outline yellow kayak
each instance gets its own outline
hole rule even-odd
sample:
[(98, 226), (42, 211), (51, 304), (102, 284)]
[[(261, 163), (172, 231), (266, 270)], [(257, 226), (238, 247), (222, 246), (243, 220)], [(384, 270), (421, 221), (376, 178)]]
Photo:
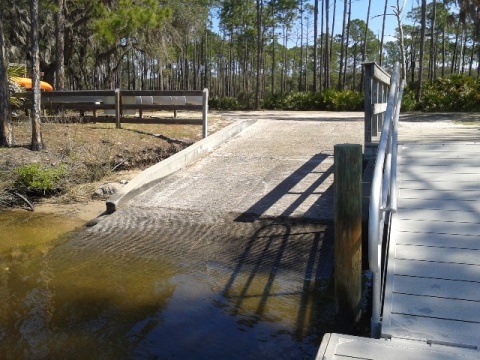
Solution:
[[(16, 83), (21, 87), (22, 87), (26, 89), (31, 89), (32, 87), (32, 79), (28, 78), (15, 77), (11, 77), (11, 80)], [(53, 91), (53, 87), (49, 83), (42, 81), (40, 81), (40, 89), (44, 91)]]

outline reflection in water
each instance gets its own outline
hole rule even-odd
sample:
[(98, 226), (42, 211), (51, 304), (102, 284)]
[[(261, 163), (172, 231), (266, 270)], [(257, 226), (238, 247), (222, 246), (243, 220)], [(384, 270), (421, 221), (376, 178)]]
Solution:
[[(22, 235), (1, 248), (0, 261), (0, 358), (11, 359), (94, 359), (274, 359), (314, 358), (325, 325), (318, 309), (328, 309), (330, 289), (320, 258), (325, 248), (322, 244), (325, 226), (304, 231), (290, 224), (261, 226), (248, 240), (234, 262), (206, 261), (191, 258), (157, 254), (151, 258), (137, 256), (132, 253), (70, 246), (67, 238), (59, 239), (57, 233), (44, 237), (37, 228), (35, 235)], [(298, 264), (297, 253), (306, 247), (312, 250), (303, 257), (304, 263)], [(8, 226), (18, 227), (18, 223), (10, 217)], [(47, 221), (58, 221), (41, 217), (44, 229)], [(295, 267), (296, 271), (288, 271), (288, 267)], [(299, 249), (296, 244), (304, 242)], [(24, 220), (16, 215), (20, 223)], [(11, 230), (4, 227), (8, 234)]]

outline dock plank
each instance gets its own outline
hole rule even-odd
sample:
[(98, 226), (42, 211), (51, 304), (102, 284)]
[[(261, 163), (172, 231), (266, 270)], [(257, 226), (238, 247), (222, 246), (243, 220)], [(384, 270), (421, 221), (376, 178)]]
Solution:
[(400, 221), (398, 229), (399, 232), (428, 233), (442, 234), (461, 235), (476, 235), (480, 234), (480, 224), (476, 223), (467, 223), (469, 222), (460, 223), (452, 221), (448, 221), (446, 218), (445, 221), (430, 221), (418, 220), (404, 219)]
[(332, 359), (339, 360), (343, 359), (400, 360), (410, 359), (421, 360), (442, 360), (465, 359), (476, 359), (479, 355), (478, 351), (472, 349), (458, 348), (447, 348), (443, 346), (426, 344), (427, 343), (414, 342), (401, 339), (373, 339), (333, 333), (327, 333), (323, 338), (322, 343), (316, 357), (316, 360)]
[[(392, 314), (390, 321), (383, 324), (382, 333), (386, 336), (394, 336), (398, 338), (410, 339), (418, 341), (433, 342), (439, 343), (442, 342), (457, 346), (469, 347), (478, 350), (480, 344), (478, 340), (478, 330), (479, 324), (470, 322), (456, 321), (426, 317), (406, 315), (402, 314)], [(480, 354), (476, 354), (478, 359)]]
[(480, 282), (438, 279), (422, 277), (415, 277), (396, 275), (393, 281), (393, 291), (396, 293), (411, 295), (444, 298), (448, 298), (461, 300), (480, 301)]
[(436, 182), (461, 182), (465, 181), (470, 182), (474, 181), (479, 180), (479, 173), (475, 171), (476, 172), (467, 172), (470, 170), (465, 170), (465, 172), (453, 172), (449, 170), (448, 172), (438, 172), (442, 176), (432, 175), (432, 173), (418, 172), (404, 172), (400, 173), (400, 180), (405, 181), (423, 181), (435, 183)]
[(452, 247), (465, 249), (480, 250), (480, 242), (477, 236), (467, 235), (436, 234), (429, 233), (423, 234), (408, 232), (399, 232), (397, 235), (397, 245), (416, 245), (447, 248)]
[[(467, 300), (452, 298), (444, 298), (429, 296), (414, 295), (399, 293), (395, 293), (391, 314), (398, 314), (437, 319), (452, 320), (458, 322), (464, 322), (480, 324), (480, 312), (477, 311), (480, 303), (476, 301)], [(412, 284), (417, 279), (411, 279)], [(457, 324), (448, 325), (455, 327)]]
[(445, 263), (451, 263), (473, 265), (480, 265), (480, 250), (460, 248), (450, 247), (419, 246), (417, 245), (401, 245), (397, 244), (396, 249), (396, 259), (408, 259), (420, 261), (425, 261)]
[(477, 212), (473, 211), (461, 211), (438, 209), (407, 208), (404, 208), (399, 215), (399, 219), (404, 220), (411, 220), (420, 219), (424, 221), (442, 221), (446, 219), (450, 222), (465, 223), (476, 223), (480, 222), (480, 220)]
[(402, 207), (408, 208), (410, 209), (414, 208), (421, 209), (430, 209), (458, 211), (467, 211), (480, 212), (480, 202), (476, 199), (469, 200), (459, 200), (455, 201), (440, 199), (401, 199)]
[(435, 278), (451, 280), (457, 280), (470, 281), (474, 282), (480, 280), (480, 267), (477, 265), (470, 265), (450, 263), (428, 262), (408, 259), (398, 259), (394, 261), (395, 270), (394, 275), (400, 275)]

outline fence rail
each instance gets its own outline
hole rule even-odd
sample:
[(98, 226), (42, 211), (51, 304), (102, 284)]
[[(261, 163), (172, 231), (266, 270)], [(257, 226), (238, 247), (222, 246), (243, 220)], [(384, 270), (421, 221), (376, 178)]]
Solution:
[(368, 244), (369, 266), (373, 274), (373, 285), (371, 331), (371, 336), (377, 338), (381, 335), (381, 310), (383, 299), (385, 260), (384, 255), (388, 252), (383, 251), (385, 226), (389, 214), (396, 212), (397, 206), (397, 182), (396, 184), (398, 121), (404, 85), (404, 81), (400, 82), (399, 69), (399, 64), (396, 62), (391, 80), (389, 93), (377, 154), (371, 188), (368, 227)]
[[(82, 110), (92, 111), (95, 119), (99, 110), (103, 110), (106, 116), (114, 116), (117, 128), (121, 128), (121, 122), (123, 117), (127, 115), (136, 115), (136, 111), (139, 110), (139, 117), (142, 118), (144, 111), (152, 111), (165, 110), (174, 111), (175, 118), (178, 110), (193, 110), (202, 111), (203, 138), (207, 137), (208, 133), (208, 89), (184, 91), (179, 90), (165, 91), (157, 91), (149, 90), (145, 91), (123, 90), (117, 89), (115, 90), (60, 91), (50, 92), (42, 92), (41, 97), (41, 105), (43, 109), (48, 109), (55, 110), (60, 108), (84, 111)], [(32, 98), (32, 92), (26, 92), (22, 93), (16, 93), (14, 97), (23, 98), (26, 100), (25, 104), (26, 108), (31, 104)]]
[(388, 89), (390, 85), (391, 76), (384, 69), (374, 62), (362, 63), (365, 71), (364, 91), (365, 97), (365, 127), (364, 131), (365, 157), (374, 158), (377, 148), (379, 139), (379, 135), (383, 125), (386, 113), (387, 103)]

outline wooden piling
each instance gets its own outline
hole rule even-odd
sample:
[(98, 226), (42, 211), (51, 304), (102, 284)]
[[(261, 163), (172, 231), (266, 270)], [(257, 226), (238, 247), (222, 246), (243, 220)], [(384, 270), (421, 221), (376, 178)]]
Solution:
[(336, 312), (340, 327), (350, 327), (359, 319), (362, 284), (361, 272), (362, 268), (362, 207), (362, 146), (358, 144), (343, 144), (334, 146), (334, 225), (335, 233), (334, 256), (334, 280)]

